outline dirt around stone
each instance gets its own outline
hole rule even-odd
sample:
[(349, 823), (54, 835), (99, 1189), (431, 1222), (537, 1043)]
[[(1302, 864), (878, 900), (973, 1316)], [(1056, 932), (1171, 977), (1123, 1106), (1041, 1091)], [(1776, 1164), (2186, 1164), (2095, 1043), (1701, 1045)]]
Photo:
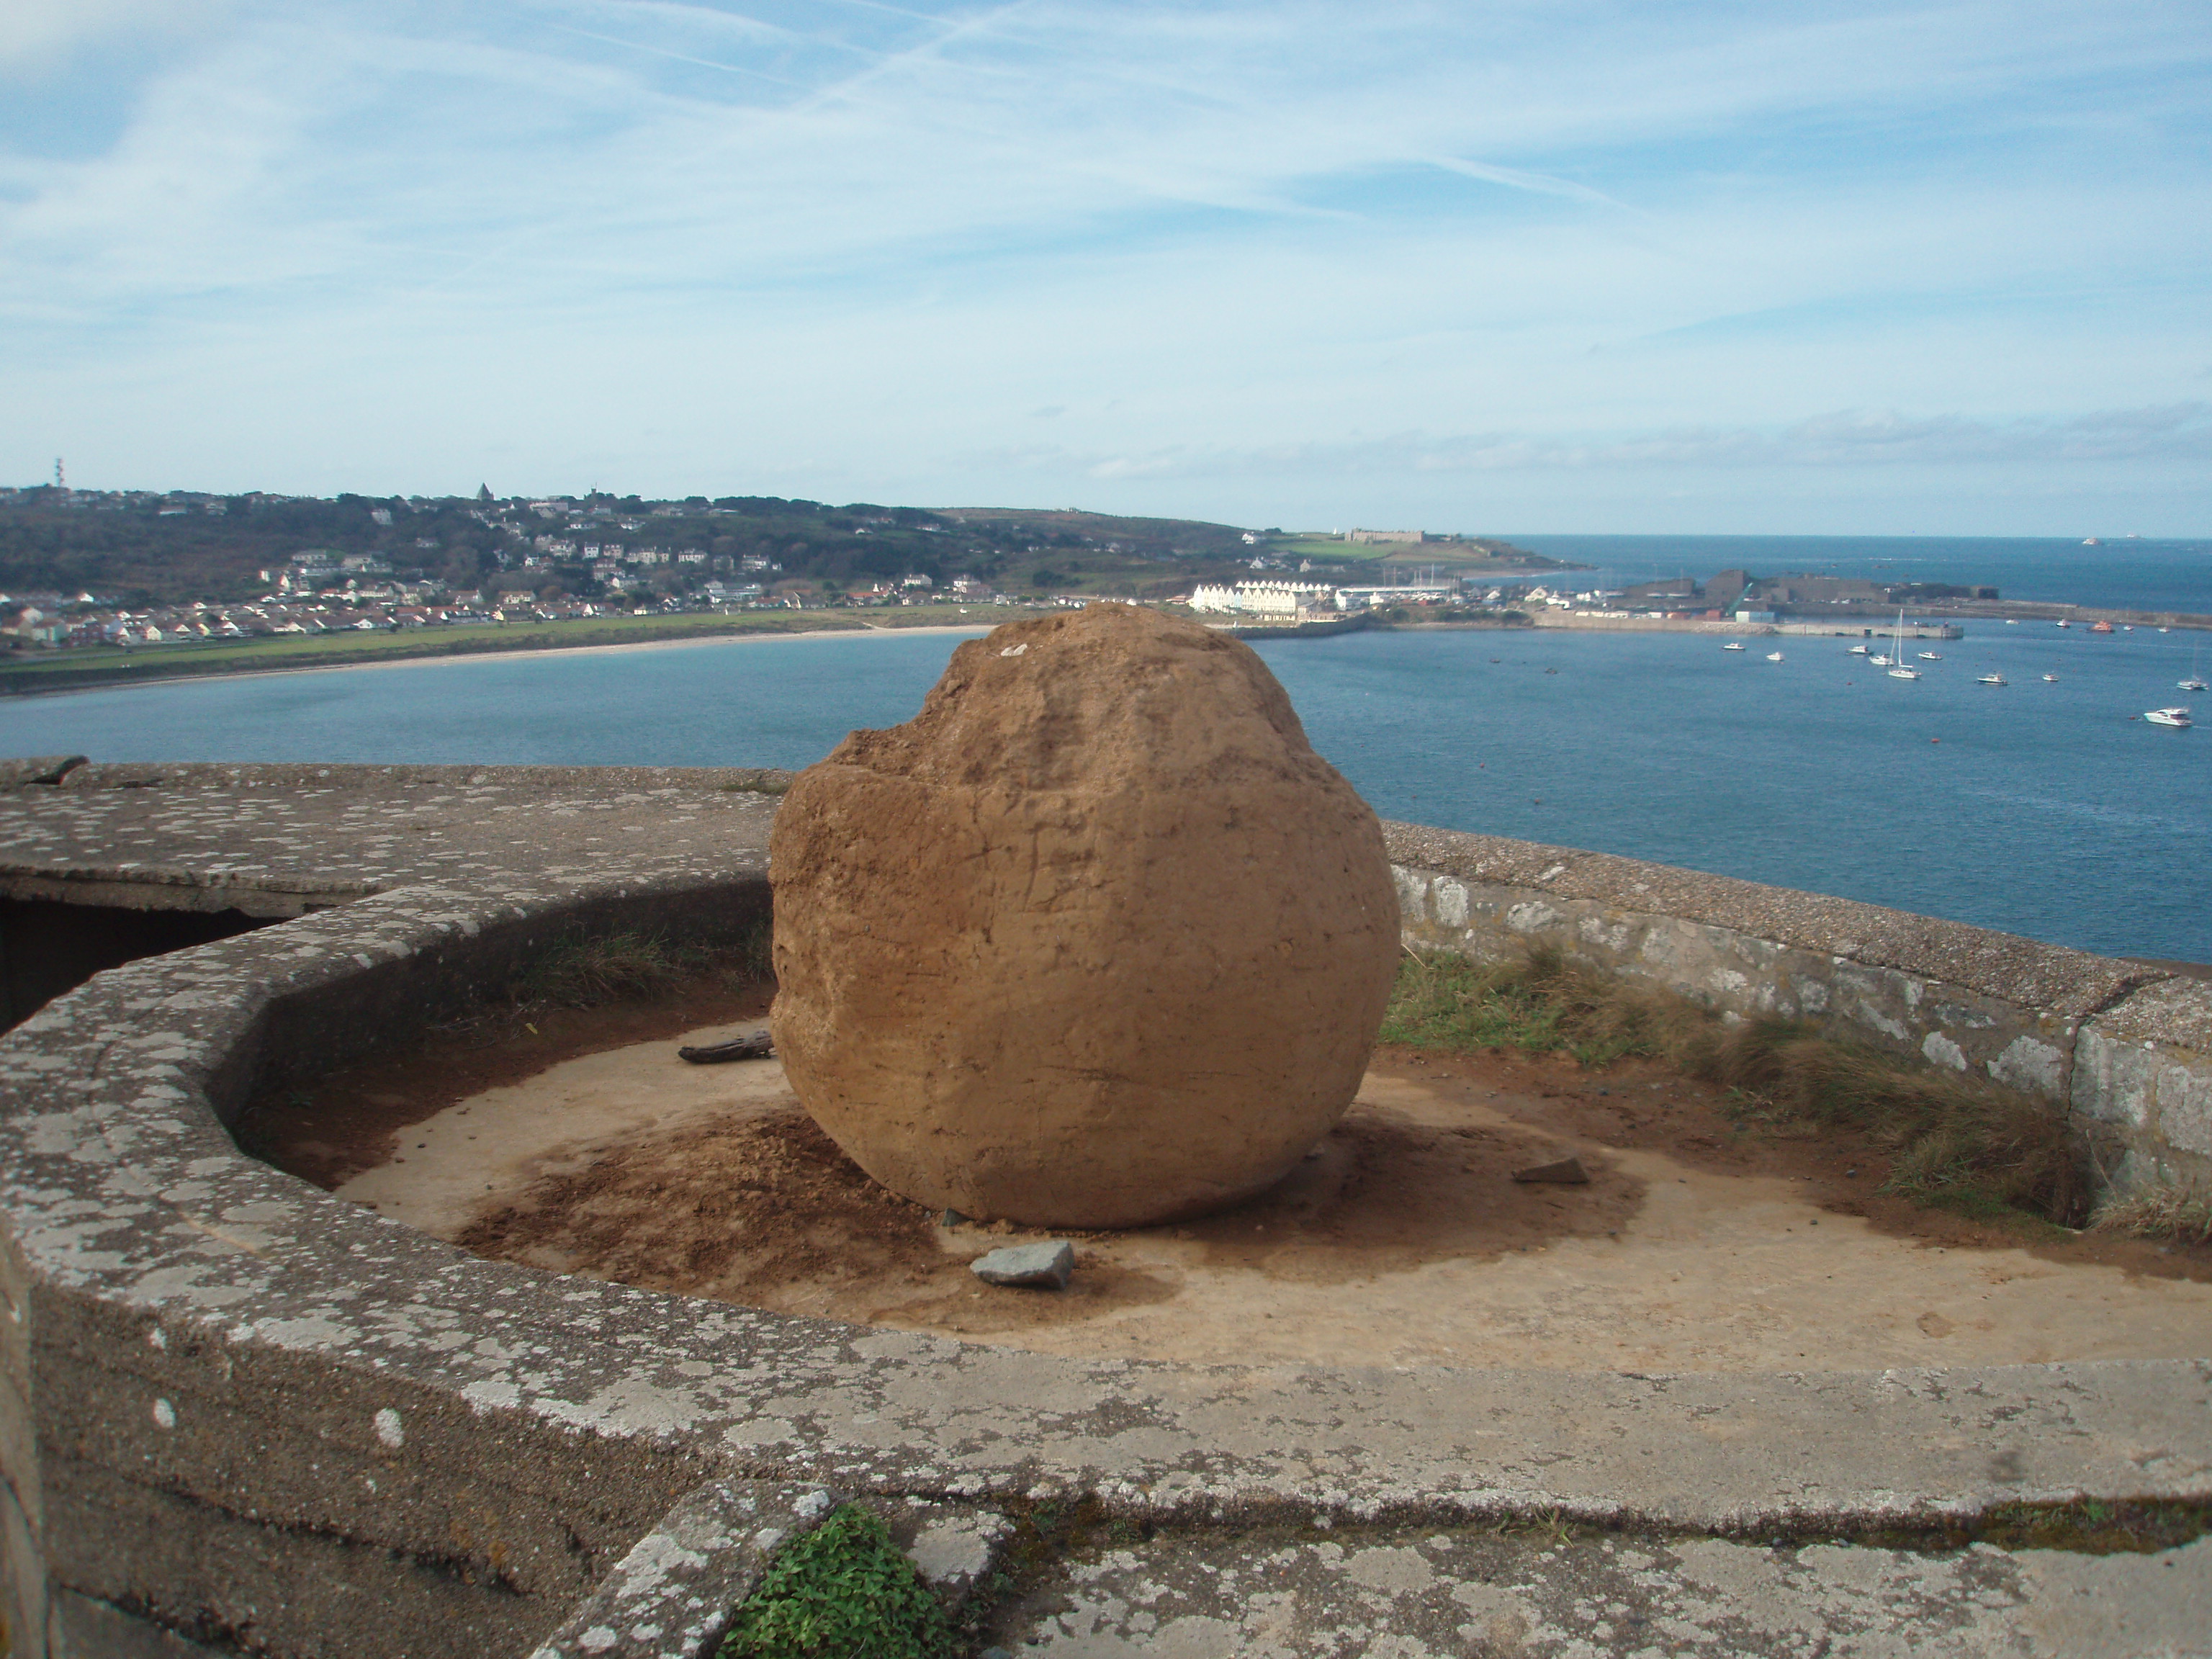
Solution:
[[(1045, 1236), (1005, 1224), (939, 1225), (938, 1214), (898, 1197), (866, 1176), (804, 1113), (787, 1108), (750, 1117), (731, 1112), (611, 1149), (579, 1172), (545, 1177), (460, 1230), (453, 1241), (480, 1255), (791, 1312), (921, 1328), (1030, 1328), (1166, 1299), (1174, 1285), (1160, 1274), (1109, 1259), (1114, 1232), (1065, 1233), (1085, 1246), (1085, 1268), (1068, 1292), (1014, 1297), (980, 1294), (964, 1263), (1011, 1239)], [(1516, 1188), (1505, 1170), (1544, 1141), (1531, 1134), (1424, 1124), (1391, 1109), (1356, 1109), (1285, 1182), (1255, 1200), (1171, 1231), (1208, 1269), (1240, 1269), (1313, 1285), (1350, 1284), (1431, 1261), (1525, 1250), (1565, 1235), (1614, 1231), (1634, 1209), (1638, 1184), (1608, 1172), (1571, 1206)]]
[[(724, 1026), (578, 1057), (471, 1096), (415, 1123), (395, 1154), (390, 1127), (366, 1119), (339, 1194), (490, 1256), (732, 1302), (1078, 1355), (1152, 1356), (1185, 1360), (1686, 1370), (1851, 1368), (2198, 1353), (2212, 1325), (2212, 1252), (1972, 1220), (1879, 1197), (1879, 1155), (1849, 1140), (1781, 1140), (1740, 1131), (1705, 1087), (1634, 1064), (1590, 1073), (1555, 1060), (1502, 1054), (1443, 1058), (1396, 1050), (1378, 1056), (1354, 1109), (1279, 1187), (1238, 1208), (1175, 1226), (1073, 1233), (1078, 1272), (1066, 1292), (981, 1289), (966, 1263), (1002, 1243), (1051, 1236), (1010, 1226), (954, 1225), (873, 1183), (800, 1113), (773, 1061), (696, 1068), (674, 1060), (677, 1042), (711, 1040)], [(1589, 1187), (1516, 1186), (1510, 1171), (1565, 1153), (1579, 1157), (1595, 1177)], [(333, 1121), (317, 1123), (313, 1157), (331, 1160)], [(386, 1073), (378, 1092), (408, 1088), (404, 1073)], [(424, 1061), (426, 1093), (444, 1080)]]
[(405, 1157), (402, 1132), (479, 1093), (539, 1075), (562, 1062), (723, 1024), (755, 1027), (765, 1022), (773, 987), (735, 982), (719, 974), (686, 977), (649, 1001), (618, 1001), (590, 1007), (532, 1006), (491, 1008), (475, 1018), (425, 1030), (416, 1046), (318, 1078), (313, 1084), (254, 1096), (233, 1131), (242, 1151), (326, 1188), (334, 1188), (353, 1176)]

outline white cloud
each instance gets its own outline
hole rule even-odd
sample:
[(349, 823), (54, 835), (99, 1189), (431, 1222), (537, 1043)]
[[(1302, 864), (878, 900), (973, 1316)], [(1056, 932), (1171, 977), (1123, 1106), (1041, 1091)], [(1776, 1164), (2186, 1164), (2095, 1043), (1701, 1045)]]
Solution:
[[(398, 0), (240, 3), (151, 64), (133, 60), (113, 132), (59, 154), (0, 143), (0, 320), (11, 344), (0, 411), (0, 477), (67, 447), (111, 450), (118, 482), (228, 465), (269, 484), (431, 487), (449, 465), (468, 487), (501, 444), (553, 488), (562, 468), (625, 469), (634, 488), (738, 488), (757, 478), (930, 499), (1066, 479), (1230, 497), (1249, 479), (1358, 480), (1376, 494), (1460, 480), (1705, 469), (1747, 489), (1772, 470), (1897, 475), (1912, 467), (2186, 467), (2202, 458), (2202, 415), (2144, 434), (2082, 411), (2188, 404), (2208, 356), (2206, 165), (2191, 144), (2208, 43), (2194, 7), (1827, 3), (1792, 9), (1036, 3), (944, 9), (831, 3), (739, 13), (668, 0), (547, 0), (457, 9)], [(122, 64), (122, 31), (21, 50)], [(1958, 412), (1805, 421), (1818, 409)], [(1019, 457), (1048, 408), (1056, 449)]]

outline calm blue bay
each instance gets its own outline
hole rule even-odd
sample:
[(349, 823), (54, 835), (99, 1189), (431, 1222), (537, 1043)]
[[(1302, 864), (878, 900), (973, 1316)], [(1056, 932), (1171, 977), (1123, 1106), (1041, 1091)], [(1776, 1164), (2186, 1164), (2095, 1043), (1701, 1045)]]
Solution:
[[(1937, 915), (2111, 953), (2211, 961), (2212, 728), (2176, 732), (2145, 725), (2142, 710), (2191, 700), (2173, 687), (2212, 635), (2143, 630), (2104, 636), (2033, 624), (1974, 623), (1916, 684), (1892, 681), (1832, 640), (1785, 640), (1780, 665), (1704, 636), (1465, 632), (1373, 633), (1260, 645), (1321, 750), (1388, 817), (1630, 855)], [(5, 753), (82, 752), (100, 759), (807, 765), (854, 727), (886, 726), (910, 717), (957, 641), (946, 635), (867, 635), (440, 661), (90, 692), (0, 703)], [(1925, 578), (1988, 580), (2027, 596), (2006, 574)], [(2011, 682), (2001, 689), (1973, 682), (1992, 668)], [(2127, 602), (2180, 605), (2169, 592)]]
[(2108, 540), (2100, 547), (2083, 546), (2081, 539), (1705, 536), (1531, 535), (1505, 538), (1530, 550), (1593, 568), (1573, 579), (1577, 587), (1619, 586), (1687, 574), (1703, 579), (1732, 568), (1765, 576), (1802, 573), (1878, 580), (1996, 586), (2005, 599), (2119, 609), (2148, 609), (2212, 615), (2212, 541)]

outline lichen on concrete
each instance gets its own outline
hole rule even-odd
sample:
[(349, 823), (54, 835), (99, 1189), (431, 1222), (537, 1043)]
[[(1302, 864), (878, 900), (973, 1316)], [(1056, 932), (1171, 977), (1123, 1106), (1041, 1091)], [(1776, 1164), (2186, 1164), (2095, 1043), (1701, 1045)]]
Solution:
[[(242, 1156), (222, 1127), (252, 1087), (376, 1051), (574, 930), (751, 925), (766, 902), (765, 842), (775, 802), (758, 773), (522, 775), (507, 769), (78, 769), (0, 793), (1, 881), (112, 882), (166, 893), (208, 882), (326, 896), (328, 905), (271, 927), (102, 973), (0, 1041), (0, 1414), (12, 1628), (36, 1632), (70, 1596), (135, 1610), (173, 1632), (275, 1654), (399, 1652), (522, 1656), (552, 1636), (691, 1492), (732, 1480), (827, 1488), (880, 1500), (1092, 1505), (1131, 1524), (1444, 1527), (1514, 1516), (1708, 1528), (1974, 1510), (2000, 1502), (2212, 1492), (2212, 1365), (2197, 1360), (1755, 1376), (1223, 1367), (1075, 1361), (735, 1308), (478, 1260)], [(2093, 957), (2072, 989), (2027, 941), (1921, 943), (1830, 900), (1802, 927), (1778, 915), (1790, 896), (1714, 895), (1687, 874), (1395, 826), (1404, 880), (1492, 880), (1559, 913), (1600, 916), (1606, 949), (1679, 902), (1696, 931), (1773, 923), (1721, 967), (1752, 981), (1802, 957), (1858, 963), (1892, 1010), (1968, 1008), (1991, 1018), (1942, 1028), (2010, 1044), (2032, 1033), (2005, 1000), (2185, 1068), (2197, 1005)], [(1863, 959), (1840, 948), (1849, 929), (1868, 933)], [(1160, 1558), (1160, 1597), (1182, 1569)], [(1397, 1555), (1360, 1571), (1415, 1571)]]

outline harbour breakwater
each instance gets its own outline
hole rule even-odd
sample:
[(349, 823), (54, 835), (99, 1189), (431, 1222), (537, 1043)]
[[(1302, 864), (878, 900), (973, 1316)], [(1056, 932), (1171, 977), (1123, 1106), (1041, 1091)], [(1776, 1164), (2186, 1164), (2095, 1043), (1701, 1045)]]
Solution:
[[(1792, 635), (1879, 639), (1899, 631), (1890, 617), (1875, 612), (1817, 617), (1779, 612), (1772, 622), (1747, 622), (1726, 618), (1552, 608), (1530, 613), (1534, 627), (1622, 632), (1684, 632), (1741, 635)], [(2212, 617), (2190, 613), (2110, 611), (2068, 605), (2001, 602), (1935, 607), (1916, 605), (1924, 615), (1901, 623), (1905, 638), (1958, 639), (1964, 636), (1963, 621), (2065, 623), (2069, 627), (2212, 631)]]
[(1620, 612), (1545, 610), (1532, 613), (1534, 627), (1621, 633), (1686, 632), (1735, 637), (1807, 636), (1875, 640), (1899, 635), (1909, 640), (1956, 640), (1963, 637), (1963, 629), (1954, 623), (1908, 622), (1898, 626), (1881, 625), (1855, 618), (1833, 620), (1789, 617), (1765, 623), (1673, 617), (1660, 617)]

